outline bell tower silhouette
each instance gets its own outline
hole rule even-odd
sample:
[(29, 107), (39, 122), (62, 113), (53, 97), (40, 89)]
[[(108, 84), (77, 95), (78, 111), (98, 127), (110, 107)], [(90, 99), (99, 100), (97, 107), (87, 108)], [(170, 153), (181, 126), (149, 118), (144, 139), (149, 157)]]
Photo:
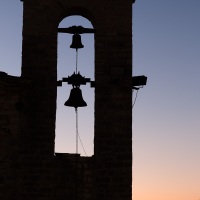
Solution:
[[(29, 159), (39, 157), (41, 159), (37, 161), (43, 171), (30, 166), (27, 175), (31, 182), (31, 172), (35, 172), (37, 179), (34, 186), (25, 190), (29, 200), (33, 199), (42, 200), (50, 199), (55, 200), (74, 199), (73, 194), (73, 184), (69, 185), (73, 180), (73, 158), (69, 156), (60, 157), (54, 155), (55, 126), (56, 114), (57, 76), (57, 48), (58, 26), (61, 20), (72, 15), (79, 15), (84, 17), (91, 21), (95, 30), (95, 111), (94, 156), (87, 158), (83, 158), (79, 157), (79, 166), (87, 166), (80, 169), (78, 173), (80, 177), (80, 188), (75, 199), (112, 200), (130, 200), (132, 197), (132, 5), (135, 1), (127, 0), (48, 0), (23, 0), (24, 9), (23, 18), (22, 70), (22, 77), (31, 81), (31, 86), (25, 98), (25, 105), (24, 118), (26, 121), (26, 126), (21, 127), (22, 135), (26, 135), (29, 144), (26, 153)], [(49, 182), (41, 181), (42, 177), (46, 177)], [(35, 194), (31, 196), (30, 190)], [(23, 161), (25, 167), (26, 161)], [(47, 176), (50, 174), (51, 179)], [(45, 193), (49, 192), (49, 196)], [(23, 194), (22, 189), (20, 194)], [(43, 183), (47, 184), (42, 186)]]

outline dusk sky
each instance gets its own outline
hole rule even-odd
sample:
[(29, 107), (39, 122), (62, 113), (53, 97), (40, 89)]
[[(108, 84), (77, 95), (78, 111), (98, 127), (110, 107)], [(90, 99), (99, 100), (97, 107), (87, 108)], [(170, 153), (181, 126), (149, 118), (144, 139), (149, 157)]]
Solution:
[[(133, 6), (133, 76), (144, 75), (148, 77), (147, 86), (139, 90), (133, 110), (133, 200), (200, 200), (200, 88), (200, 0), (137, 0)], [(21, 72), (22, 21), (23, 3), (19, 0), (1, 0), (0, 7), (0, 70), (15, 76), (20, 76)], [(62, 152), (75, 153), (75, 109), (63, 106), (69, 95), (72, 86), (64, 84), (62, 88), (58, 88), (57, 111), (56, 129), (55, 152)], [(94, 119), (94, 89), (87, 85), (81, 87), (84, 99), (89, 106), (79, 109), (79, 133), (88, 156), (93, 155)], [(75, 70), (75, 50), (69, 48), (71, 41), (72, 35), (58, 33), (58, 79), (71, 75)], [(85, 47), (79, 51), (78, 68), (82, 75), (94, 80), (94, 34), (84, 34), (81, 39)], [(87, 19), (77, 16), (64, 19), (58, 27), (67, 27), (73, 25), (81, 25), (85, 27), (93, 27)], [(79, 152), (85, 157), (83, 149), (79, 143)], [(137, 92), (133, 91), (133, 103)]]

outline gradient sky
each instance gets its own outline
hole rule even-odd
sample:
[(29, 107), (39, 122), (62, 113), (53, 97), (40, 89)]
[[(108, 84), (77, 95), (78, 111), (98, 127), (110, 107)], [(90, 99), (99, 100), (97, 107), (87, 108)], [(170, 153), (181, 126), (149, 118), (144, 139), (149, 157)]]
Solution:
[[(146, 75), (149, 83), (144, 88), (139, 90), (137, 100), (133, 109), (133, 200), (200, 200), (200, 194), (200, 88), (200, 39), (200, 0), (137, 0), (133, 7), (133, 75)], [(0, 71), (4, 71), (11, 75), (20, 76), (21, 72), (21, 58), (22, 2), (18, 0), (1, 0), (0, 7)], [(73, 108), (64, 107), (63, 103), (67, 100), (71, 87), (65, 84), (62, 88), (58, 88), (58, 102), (55, 152), (75, 152), (75, 113)], [(83, 96), (89, 107), (79, 109), (79, 131), (88, 156), (93, 154), (93, 135), (94, 125), (93, 114), (94, 90), (87, 85), (82, 87)], [(58, 39), (58, 80), (71, 74), (75, 69), (75, 51), (69, 48), (71, 41), (71, 35), (59, 34)], [(85, 76), (94, 79), (94, 35), (83, 35), (82, 40), (85, 48), (80, 50), (79, 57), (79, 71)], [(63, 20), (59, 26), (82, 25), (86, 27), (92, 27), (90, 22), (80, 17), (72, 17)], [(80, 145), (80, 154), (85, 155)], [(134, 91), (133, 101), (136, 95)]]

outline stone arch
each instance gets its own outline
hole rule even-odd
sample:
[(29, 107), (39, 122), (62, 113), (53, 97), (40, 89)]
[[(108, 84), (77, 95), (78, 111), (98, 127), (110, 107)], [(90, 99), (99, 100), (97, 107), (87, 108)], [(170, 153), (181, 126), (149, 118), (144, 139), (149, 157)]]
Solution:
[(64, 18), (75, 15), (84, 17), (85, 18), (91, 22), (94, 28), (95, 28), (95, 18), (91, 11), (88, 9), (84, 7), (78, 6), (73, 6), (66, 9), (65, 8), (62, 4), (58, 3), (59, 6), (62, 7), (63, 11), (59, 17), (59, 24)]
[[(56, 123), (56, 127), (55, 148), (55, 152), (62, 152), (75, 153), (75, 112), (73, 108), (68, 107), (64, 106), (64, 102), (68, 99), (72, 86), (67, 84), (68, 83), (63, 83), (62, 86), (57, 88), (57, 100)], [(78, 109), (79, 117), (79, 135), (81, 138), (81, 143), (79, 140), (79, 153), (84, 156), (85, 155), (89, 156), (93, 155), (93, 151), (94, 145), (93, 146), (94, 132), (94, 88), (91, 88), (89, 82), (85, 85), (81, 86), (82, 93), (83, 97), (87, 104), (87, 106), (83, 108)], [(67, 77), (73, 74), (75, 70), (75, 60), (76, 50), (69, 48), (72, 40), (72, 34), (62, 33), (58, 33), (57, 69), (58, 79), (60, 81), (63, 77)], [(79, 50), (78, 69), (82, 76), (89, 78), (93, 81), (94, 79), (95, 66), (94, 61), (95, 61), (94, 54), (94, 34), (81, 34), (82, 41), (84, 48)], [(87, 28), (94, 28), (90, 20), (80, 15), (76, 15), (68, 16), (63, 19), (59, 24), (59, 28), (69, 27), (75, 25), (80, 25)], [(85, 126), (87, 126), (87, 130), (86, 130)]]

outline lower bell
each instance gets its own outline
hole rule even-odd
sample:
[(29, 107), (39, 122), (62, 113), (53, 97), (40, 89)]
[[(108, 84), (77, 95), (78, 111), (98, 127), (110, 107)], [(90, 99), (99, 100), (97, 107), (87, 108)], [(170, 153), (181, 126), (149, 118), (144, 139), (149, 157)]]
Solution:
[(82, 93), (82, 92), (80, 88), (75, 88), (71, 89), (70, 95), (68, 100), (66, 101), (64, 105), (67, 106), (76, 108), (79, 107), (83, 107), (87, 106), (87, 103), (83, 100)]

